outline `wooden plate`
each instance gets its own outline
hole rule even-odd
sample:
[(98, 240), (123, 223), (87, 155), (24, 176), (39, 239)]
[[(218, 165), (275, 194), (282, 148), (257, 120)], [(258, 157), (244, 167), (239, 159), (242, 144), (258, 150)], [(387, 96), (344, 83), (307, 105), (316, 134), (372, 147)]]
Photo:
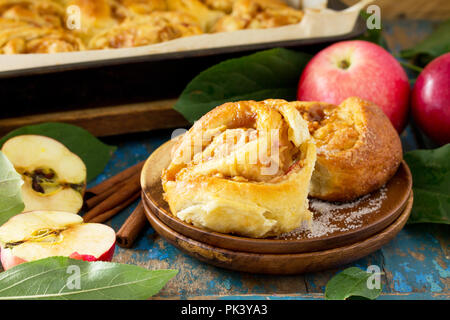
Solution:
[[(328, 233), (318, 232), (314, 234), (304, 230), (291, 233), (278, 238), (256, 239), (220, 233), (199, 228), (184, 222), (171, 214), (168, 205), (162, 197), (163, 191), (160, 177), (163, 168), (167, 167), (170, 162), (171, 149), (174, 142), (169, 141), (154, 151), (145, 164), (142, 171), (141, 182), (143, 193), (142, 198), (148, 209), (152, 211), (158, 219), (174, 231), (196, 241), (216, 247), (234, 251), (260, 253), (296, 253), (318, 251), (339, 247), (366, 239), (384, 229), (397, 219), (404, 210), (410, 196), (412, 185), (412, 177), (407, 164), (403, 161), (395, 176), (387, 183), (385, 187), (355, 202), (331, 206), (326, 203), (315, 200), (310, 200), (310, 208), (314, 213), (313, 223), (319, 223), (315, 229), (328, 228)], [(320, 207), (326, 207), (325, 213), (321, 213)], [(329, 212), (330, 207), (333, 211)]]
[(208, 244), (194, 240), (179, 233), (172, 229), (161, 221), (157, 217), (144, 202), (146, 215), (154, 229), (163, 237), (172, 244), (184, 252), (200, 260), (222, 268), (246, 272), (272, 274), (296, 274), (308, 272), (314, 272), (336, 267), (359, 259), (377, 250), (394, 238), (398, 232), (402, 229), (409, 217), (413, 201), (413, 196), (411, 192), (405, 208), (398, 218), (386, 228), (380, 232), (364, 240), (349, 245), (331, 249), (313, 252), (308, 252), (292, 254), (281, 254), (253, 253), (234, 251), (212, 246)]

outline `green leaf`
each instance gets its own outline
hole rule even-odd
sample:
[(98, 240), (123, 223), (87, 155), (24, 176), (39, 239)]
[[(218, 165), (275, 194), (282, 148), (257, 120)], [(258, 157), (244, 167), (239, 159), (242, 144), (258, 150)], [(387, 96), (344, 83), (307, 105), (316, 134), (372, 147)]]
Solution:
[(147, 299), (161, 290), (167, 282), (177, 274), (178, 270), (149, 270), (133, 265), (104, 262), (89, 262), (62, 257), (52, 257), (21, 264), (4, 272), (0, 273), (0, 300), (6, 299), (73, 300), (99, 300), (124, 299), (128, 300)]
[(413, 208), (408, 223), (435, 223), (450, 224), (450, 143), (439, 148), (431, 150), (416, 150), (405, 153), (404, 158), (411, 170), (413, 178), (413, 185), (414, 199)]
[(9, 133), (0, 140), (0, 148), (9, 139), (15, 136), (31, 134), (47, 136), (56, 140), (62, 143), (70, 150), (81, 158), (87, 167), (87, 180), (88, 182), (94, 178), (103, 171), (111, 156), (117, 148), (103, 143), (87, 131), (79, 127), (73, 125), (62, 123), (55, 123), (51, 122), (36, 125), (32, 125), (19, 128)]
[(226, 102), (245, 100), (261, 100), (269, 98), (278, 98), (295, 101), (298, 82), (302, 71), (311, 57), (307, 54), (280, 48), (275, 48), (239, 58), (231, 59), (220, 63), (202, 72), (190, 82), (182, 93), (174, 108), (192, 123), (213, 108)]
[(369, 289), (367, 285), (367, 281), (374, 273), (367, 272), (355, 267), (350, 267), (339, 273), (329, 280), (325, 290), (325, 298), (328, 300), (345, 300), (351, 297), (362, 297), (373, 300), (379, 296), (382, 290), (381, 286), (378, 288)]
[(435, 30), (435, 31), (414, 47), (400, 52), (400, 57), (407, 59), (411, 59), (418, 65), (423, 67), (424, 66), (437, 57), (450, 51), (450, 18), (439, 25)]
[(11, 163), (0, 150), (0, 225), (4, 224), (8, 219), (17, 214), (23, 211), (24, 207), (24, 203), (22, 199), (21, 191), (21, 187), (23, 183), (21, 176), (15, 170)]

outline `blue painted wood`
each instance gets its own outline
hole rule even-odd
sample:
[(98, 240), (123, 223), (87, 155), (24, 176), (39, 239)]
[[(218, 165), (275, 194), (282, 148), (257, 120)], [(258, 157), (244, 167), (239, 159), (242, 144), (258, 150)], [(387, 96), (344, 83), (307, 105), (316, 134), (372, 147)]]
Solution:
[[(382, 278), (383, 290), (382, 299), (449, 299), (450, 270), (449, 263), (449, 226), (435, 225), (410, 225), (400, 232), (396, 238), (380, 250), (354, 263), (337, 269), (303, 275), (285, 276), (256, 275), (224, 270), (208, 265), (186, 255), (157, 235), (150, 226), (138, 239), (132, 249), (117, 248), (114, 261), (140, 265), (150, 269), (169, 268), (179, 269), (179, 274), (158, 294), (158, 298), (192, 298), (197, 297), (231, 299), (322, 299), (326, 284), (333, 275), (346, 267), (355, 266), (365, 269), (370, 265), (378, 265), (384, 273)], [(117, 145), (118, 149), (102, 174), (89, 184), (94, 185), (101, 181), (146, 158), (160, 145), (169, 139), (172, 131), (158, 131), (136, 136), (131, 136), (107, 140), (106, 142)], [(136, 206), (137, 202), (107, 222), (117, 231), (126, 218)], [(411, 129), (409, 127), (401, 137), (406, 150), (414, 149), (418, 147)]]
[[(323, 299), (323, 293), (327, 282), (333, 275), (349, 266), (355, 266), (365, 269), (370, 265), (378, 265), (384, 273), (382, 277), (383, 292), (380, 299), (449, 299), (450, 275), (450, 225), (441, 225), (420, 224), (422, 225), (407, 225), (392, 241), (376, 252), (349, 265), (328, 271), (292, 276), (255, 275), (224, 270), (205, 264), (183, 253), (157, 235), (150, 226), (137, 240), (134, 247), (130, 249), (117, 248), (114, 260), (118, 262), (137, 264), (151, 269), (166, 268), (176, 268), (181, 272), (158, 294), (157, 298), (192, 298), (197, 297), (227, 299)], [(101, 181), (146, 158), (155, 149), (170, 138), (172, 131), (158, 131), (135, 136), (130, 136), (111, 139), (106, 142), (119, 146), (104, 173), (89, 185), (94, 185)], [(434, 26), (432, 22), (406, 20), (384, 23), (384, 34), (391, 50), (395, 53), (428, 35)], [(404, 152), (431, 145), (417, 129), (408, 126), (401, 136)], [(117, 231), (123, 222), (137, 204), (137, 202), (112, 219), (109, 224)], [(414, 73), (410, 72), (409, 77), (415, 77)]]

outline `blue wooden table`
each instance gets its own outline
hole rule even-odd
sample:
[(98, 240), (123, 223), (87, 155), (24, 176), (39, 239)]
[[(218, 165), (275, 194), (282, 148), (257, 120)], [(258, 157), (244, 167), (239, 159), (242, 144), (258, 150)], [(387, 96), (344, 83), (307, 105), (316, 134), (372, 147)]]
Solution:
[[(179, 270), (178, 275), (154, 298), (167, 299), (216, 298), (223, 299), (322, 299), (326, 283), (334, 274), (348, 266), (355, 266), (365, 269), (370, 265), (378, 265), (384, 273), (382, 278), (383, 288), (381, 299), (449, 299), (450, 271), (450, 258), (449, 225), (407, 225), (394, 240), (376, 252), (347, 266), (323, 272), (291, 276), (257, 275), (230, 271), (210, 266), (183, 253), (163, 239), (150, 227), (140, 235), (133, 248), (129, 249), (117, 248), (114, 261), (135, 264), (151, 269), (174, 268)], [(118, 148), (102, 174), (89, 184), (94, 185), (101, 181), (146, 158), (160, 145), (170, 138), (172, 130), (153, 132), (137, 135), (108, 139), (106, 143), (115, 144)], [(123, 222), (137, 204), (137, 202), (108, 222), (117, 232)], [(409, 128), (402, 137), (405, 149), (417, 148)]]
[[(370, 265), (378, 265), (384, 273), (382, 278), (383, 292), (379, 299), (450, 299), (450, 226), (442, 225), (420, 224), (422, 225), (407, 225), (395, 239), (376, 252), (349, 265), (323, 272), (291, 276), (258, 275), (235, 272), (217, 268), (201, 262), (183, 253), (163, 239), (150, 227), (139, 237), (133, 248), (129, 249), (117, 248), (114, 261), (135, 264), (151, 269), (168, 268), (178, 268), (179, 273), (155, 298), (165, 299), (206, 298), (233, 299), (323, 299), (323, 294), (327, 281), (339, 271), (350, 266), (356, 266), (365, 269)], [(108, 139), (106, 142), (117, 145), (118, 149), (102, 174), (89, 185), (93, 185), (148, 157), (157, 147), (170, 138), (171, 130)], [(435, 24), (428, 21), (413, 21), (403, 20), (384, 23), (384, 34), (390, 49), (395, 52), (411, 45), (430, 33)], [(420, 147), (416, 141), (421, 141), (409, 127), (402, 135), (402, 142), (405, 151)], [(111, 220), (109, 224), (117, 231), (136, 205), (137, 202)]]

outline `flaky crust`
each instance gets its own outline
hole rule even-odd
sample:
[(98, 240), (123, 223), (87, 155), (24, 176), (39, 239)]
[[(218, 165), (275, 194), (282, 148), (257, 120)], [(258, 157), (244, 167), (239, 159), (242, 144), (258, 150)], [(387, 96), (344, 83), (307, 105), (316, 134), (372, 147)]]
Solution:
[[(317, 142), (317, 159), (311, 185), (310, 196), (329, 201), (345, 201), (352, 200), (380, 188), (394, 175), (402, 159), (402, 149), (400, 139), (396, 131), (387, 117), (379, 107), (372, 103), (355, 97), (351, 97), (342, 102), (339, 106), (318, 102), (297, 102), (296, 107), (310, 123), (310, 132)], [(325, 110), (325, 114), (321, 113)]]
[(180, 12), (155, 12), (145, 16), (137, 16), (130, 18), (121, 24), (112, 28), (106, 30), (95, 35), (89, 42), (89, 49), (119, 48), (134, 47), (158, 43), (183, 37), (196, 35), (202, 33), (200, 26), (190, 15)]
[(38, 27), (52, 28), (53, 27), (58, 28), (64, 25), (65, 8), (61, 1), (51, 0), (0, 0), (0, 18), (15, 21), (20, 21), (28, 23), (33, 26)]
[[(311, 219), (307, 198), (310, 180), (316, 157), (316, 147), (309, 134), (306, 122), (292, 104), (282, 100), (267, 100), (262, 102), (244, 101), (221, 105), (205, 115), (178, 141), (173, 150), (172, 161), (162, 174), (164, 196), (170, 207), (172, 213), (180, 219), (200, 227), (224, 233), (231, 233), (251, 237), (266, 237), (290, 231), (298, 227), (302, 221)], [(272, 150), (267, 153), (274, 162), (268, 163), (263, 161), (251, 162), (249, 157), (259, 150)], [(279, 130), (279, 143), (273, 144), (275, 140), (266, 134), (272, 130)], [(228, 144), (224, 137), (232, 137), (232, 141), (242, 141)], [(267, 171), (273, 163), (277, 164), (274, 170)], [(200, 146), (195, 147), (193, 141), (200, 141)], [(275, 145), (278, 149), (271, 149)]]
[(167, 0), (168, 9), (171, 10), (181, 12), (192, 15), (198, 22), (204, 32), (209, 32), (212, 27), (219, 19), (225, 15), (225, 13), (221, 11), (209, 7), (204, 3), (200, 0)]
[(67, 52), (80, 51), (85, 49), (81, 39), (73, 34), (63, 32), (59, 29), (52, 28), (36, 27), (19, 21), (13, 22), (0, 18), (0, 27), (2, 29), (0, 33), (0, 54), (42, 53), (50, 53)]
[[(52, 53), (87, 50), (122, 48), (150, 45), (175, 39), (207, 33), (246, 29), (270, 28), (299, 22), (303, 16), (302, 11), (288, 6), (280, 0), (0, 0), (0, 38), (3, 42), (0, 54)], [(43, 38), (28, 45), (29, 38)], [(24, 25), (29, 28), (24, 32)]]
[(303, 17), (303, 11), (295, 9), (287, 5), (285, 2), (277, 0), (237, 0), (233, 2), (232, 10), (230, 14), (223, 17), (213, 26), (212, 31), (215, 32), (224, 32), (245, 29), (261, 29), (277, 27), (292, 24), (299, 23)]

